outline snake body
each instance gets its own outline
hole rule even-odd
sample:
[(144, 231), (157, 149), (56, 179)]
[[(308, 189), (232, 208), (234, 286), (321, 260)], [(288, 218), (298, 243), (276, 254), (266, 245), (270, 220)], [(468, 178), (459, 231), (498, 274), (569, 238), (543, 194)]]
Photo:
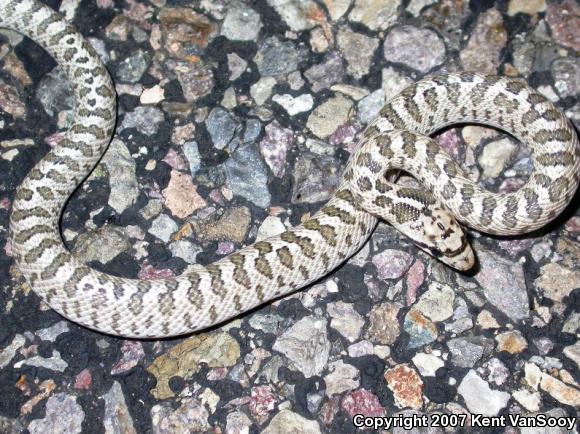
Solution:
[[(116, 116), (115, 91), (108, 73), (92, 47), (70, 24), (48, 7), (34, 0), (1, 0), (0, 5), (0, 25), (22, 33), (44, 47), (65, 70), (73, 86), (76, 103), (74, 119), (64, 138), (31, 170), (17, 190), (13, 203), (10, 224), (10, 238), (16, 263), (34, 291), (55, 310), (76, 323), (110, 334), (141, 338), (164, 337), (204, 329), (305, 286), (333, 270), (364, 245), (381, 217), (415, 240), (418, 246), (458, 269), (467, 269), (474, 263), (473, 253), (455, 219), (480, 231), (495, 234), (519, 234), (539, 228), (558, 215), (572, 198), (579, 182), (580, 151), (577, 137), (568, 120), (552, 103), (521, 81), (472, 73), (457, 73), (420, 80), (387, 103), (365, 133), (346, 166), (341, 184), (330, 200), (306, 222), (268, 239), (247, 246), (205, 267), (200, 265), (175, 278), (140, 280), (117, 277), (96, 271), (75, 258), (63, 247), (58, 220), (69, 195), (93, 168), (105, 150), (112, 135)], [(511, 194), (492, 194), (472, 183), (458, 165), (434, 142), (425, 136), (456, 122), (474, 122), (492, 125), (510, 132), (531, 148), (534, 170), (525, 186)], [(408, 171), (426, 186), (426, 190), (411, 189), (388, 182), (385, 173), (392, 168)]]

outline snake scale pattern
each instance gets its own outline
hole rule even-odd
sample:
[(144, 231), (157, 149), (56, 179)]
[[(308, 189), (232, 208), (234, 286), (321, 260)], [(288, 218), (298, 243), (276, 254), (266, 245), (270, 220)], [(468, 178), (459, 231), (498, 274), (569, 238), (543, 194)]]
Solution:
[[(59, 313), (73, 321), (101, 332), (129, 337), (148, 338), (178, 335), (210, 327), (266, 302), (303, 287), (329, 273), (359, 249), (368, 238), (381, 217), (412, 238), (418, 246), (461, 271), (472, 267), (475, 258), (457, 221), (485, 233), (516, 235), (537, 229), (556, 217), (572, 199), (579, 182), (580, 149), (577, 136), (568, 120), (551, 102), (519, 80), (469, 73), (457, 73), (424, 79), (409, 87), (385, 105), (377, 118), (369, 125), (345, 169), (342, 181), (334, 197), (306, 222), (279, 235), (245, 247), (208, 266), (196, 265), (192, 271), (171, 279), (133, 280), (97, 272), (73, 257), (63, 246), (59, 226), (60, 214), (70, 194), (95, 166), (112, 136), (116, 115), (116, 97), (110, 76), (93, 49), (74, 28), (50, 8), (34, 0), (0, 0), (0, 26), (20, 32), (45, 48), (65, 70), (74, 88), (76, 111), (72, 125), (58, 144), (33, 168), (16, 191), (10, 222), (10, 240), (17, 265), (35, 292)], [(461, 168), (435, 142), (424, 136), (457, 122), (472, 122), (495, 126), (509, 132), (531, 148), (534, 170), (527, 183), (515, 193), (493, 194), (472, 183)], [(388, 183), (385, 174), (394, 168), (408, 171), (427, 187), (423, 191)]]

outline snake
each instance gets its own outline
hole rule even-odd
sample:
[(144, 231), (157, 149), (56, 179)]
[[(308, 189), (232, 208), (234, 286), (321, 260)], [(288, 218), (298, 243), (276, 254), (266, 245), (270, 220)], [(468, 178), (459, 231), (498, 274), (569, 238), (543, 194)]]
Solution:
[[(469, 72), (455, 72), (424, 77), (390, 99), (365, 129), (346, 164), (338, 187), (326, 204), (302, 223), (274, 236), (250, 244), (206, 266), (194, 264), (177, 277), (133, 280), (97, 271), (73, 256), (61, 241), (60, 216), (70, 195), (95, 167), (112, 137), (116, 120), (116, 95), (110, 75), (96, 52), (77, 30), (54, 10), (36, 0), (0, 0), (0, 26), (27, 36), (45, 49), (64, 70), (73, 87), (75, 102), (74, 117), (63, 137), (27, 174), (15, 192), (9, 223), (9, 239), (15, 263), (31, 288), (54, 310), (71, 321), (99, 332), (131, 338), (159, 338), (196, 332), (220, 324), (268, 302), (298, 290), (326, 276), (362, 248), (381, 219), (409, 237), (420, 248), (458, 271), (468, 270), (477, 262), (463, 226), (491, 235), (518, 235), (539, 229), (560, 214), (573, 197), (579, 182), (580, 148), (577, 135), (568, 119), (555, 105), (521, 79)], [(534, 170), (518, 191), (497, 194), (479, 186), (439, 144), (429, 137), (447, 126), (468, 123), (483, 124), (502, 130), (529, 147)], [(414, 189), (393, 179), (393, 171), (407, 171), (423, 185)]]

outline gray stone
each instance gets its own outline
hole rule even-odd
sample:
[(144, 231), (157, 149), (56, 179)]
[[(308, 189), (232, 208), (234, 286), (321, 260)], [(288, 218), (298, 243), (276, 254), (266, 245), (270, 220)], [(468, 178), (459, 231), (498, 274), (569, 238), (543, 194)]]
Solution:
[(372, 30), (384, 30), (396, 21), (401, 0), (355, 0), (355, 4), (349, 15), (350, 20), (362, 23)]
[(177, 223), (170, 217), (165, 214), (161, 214), (152, 222), (151, 226), (148, 231), (148, 232), (166, 243), (169, 242), (171, 235), (177, 231), (178, 227)]
[(275, 76), (289, 73), (296, 70), (299, 64), (305, 57), (305, 52), (296, 48), (292, 42), (288, 41), (282, 42), (276, 37), (271, 37), (264, 40), (254, 59), (259, 71), (262, 76)]
[(294, 179), (291, 203), (313, 203), (327, 200), (336, 189), (339, 183), (341, 170), (338, 162), (333, 157), (327, 156), (321, 156), (304, 151), (296, 162), (293, 173)]
[(52, 342), (60, 335), (69, 331), (69, 321), (59, 321), (51, 326), (43, 329), (41, 329), (35, 332), (36, 336), (43, 341)]
[(369, 72), (374, 53), (379, 44), (378, 39), (372, 38), (360, 33), (352, 31), (347, 26), (340, 29), (337, 35), (338, 46), (343, 56), (347, 62), (347, 70), (353, 77), (357, 79), (361, 78)]
[(183, 144), (182, 148), (185, 156), (189, 163), (190, 171), (192, 177), (194, 177), (197, 173), (201, 167), (202, 158), (199, 150), (198, 143), (194, 141), (190, 141), (192, 142), (187, 142)]
[(262, 432), (262, 434), (321, 434), (320, 428), (317, 422), (307, 419), (302, 416), (287, 409), (283, 409), (277, 413), (267, 426)]
[(165, 121), (164, 113), (158, 108), (151, 106), (137, 106), (134, 111), (126, 113), (121, 124), (121, 130), (134, 128), (141, 133), (150, 136), (156, 134), (158, 130), (159, 124)]
[(358, 104), (358, 118), (361, 123), (367, 124), (374, 120), (384, 105), (385, 103), (385, 93), (383, 89), (378, 89), (362, 99), (360, 101)]
[(482, 287), (485, 296), (489, 302), (500, 310), (511, 319), (515, 321), (521, 320), (529, 316), (529, 303), (527, 289), (523, 269), (521, 264), (508, 261), (493, 253), (479, 247), (478, 252), (478, 256), (480, 264), (480, 271), (474, 277)]
[(233, 116), (226, 110), (220, 107), (212, 109), (206, 121), (206, 126), (215, 147), (219, 149), (224, 149), (233, 137), (236, 130), (237, 124)]
[(117, 82), (135, 83), (139, 81), (147, 69), (151, 61), (151, 56), (146, 52), (140, 49), (130, 56), (126, 58), (118, 65), (115, 77)]
[(580, 59), (573, 57), (567, 57), (555, 60), (552, 64), (551, 70), (555, 87), (559, 95), (564, 98), (569, 97), (578, 97), (580, 86)]
[(23, 346), (27, 339), (22, 335), (16, 334), (13, 339), (11, 343), (0, 351), (0, 370), (7, 366), (16, 354), (16, 351)]
[(450, 350), (452, 363), (456, 366), (465, 368), (468, 367), (473, 367), (483, 356), (487, 352), (493, 349), (493, 342), (491, 342), (487, 339), (482, 337), (474, 337), (470, 338), (461, 338), (451, 339), (447, 342), (447, 346)]
[(262, 26), (260, 15), (246, 5), (241, 3), (235, 3), (229, 9), (222, 25), (222, 35), (231, 40), (247, 41), (256, 40)]
[(310, 316), (303, 318), (282, 334), (273, 345), (273, 349), (283, 354), (289, 359), (292, 368), (302, 372), (307, 379), (315, 375), (319, 375), (326, 366), (330, 350), (330, 343), (328, 339), (326, 319), (319, 317)]
[(420, 72), (425, 73), (444, 62), (446, 51), (445, 45), (442, 39), (433, 30), (419, 28), (408, 25), (392, 28), (385, 38), (384, 45), (384, 56), (387, 61), (395, 63), (400, 63), (405, 65)]
[(103, 425), (105, 429), (105, 434), (132, 434), (136, 433), (132, 419), (125, 401), (125, 398), (120, 384), (116, 380), (109, 391), (104, 395), (105, 407), (103, 421)]
[(259, 207), (264, 208), (270, 205), (271, 196), (267, 184), (268, 180), (267, 171), (267, 167), (261, 158), (258, 148), (252, 143), (239, 146), (229, 159), (224, 163), (224, 167), (227, 179), (226, 183), (228, 187), (234, 194), (242, 196)]
[(316, 93), (323, 89), (330, 88), (332, 85), (341, 81), (345, 73), (345, 69), (342, 58), (338, 52), (332, 51), (326, 55), (325, 60), (321, 63), (314, 65), (305, 71), (304, 75), (311, 85), (312, 91)]
[(110, 193), (108, 203), (119, 215), (136, 202), (139, 192), (138, 184), (136, 174), (136, 167), (135, 162), (124, 142), (119, 139), (113, 139), (106, 152), (101, 162), (106, 168), (109, 174)]

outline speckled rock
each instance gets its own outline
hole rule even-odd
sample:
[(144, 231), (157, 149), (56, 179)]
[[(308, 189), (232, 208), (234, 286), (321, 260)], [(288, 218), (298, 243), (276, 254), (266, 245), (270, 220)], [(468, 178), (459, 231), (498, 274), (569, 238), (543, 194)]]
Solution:
[(232, 40), (247, 41), (256, 40), (262, 26), (260, 14), (245, 5), (234, 3), (232, 7), (229, 8), (222, 26), (221, 34), (227, 38)]
[(559, 95), (564, 98), (569, 97), (574, 97), (578, 95), (578, 90), (580, 87), (580, 61), (576, 58), (571, 57), (569, 58), (561, 58), (554, 61), (551, 66), (551, 72), (554, 79), (554, 86)]
[(294, 116), (300, 113), (308, 111), (313, 108), (314, 102), (312, 95), (308, 94), (304, 94), (294, 97), (289, 94), (285, 94), (281, 95), (275, 95), (272, 99), (273, 101), (283, 107), (290, 116)]
[(308, 30), (320, 23), (324, 15), (323, 11), (314, 0), (267, 0), (268, 4), (275, 9), (285, 23), (294, 31)]
[(357, 414), (371, 417), (376, 416), (384, 416), (385, 411), (376, 395), (363, 388), (348, 393), (342, 398), (341, 406), (352, 418)]
[(148, 67), (151, 60), (150, 54), (142, 50), (138, 50), (130, 56), (126, 58), (118, 65), (115, 77), (117, 81), (131, 83), (135, 83), (140, 80), (140, 79)]
[(326, 88), (330, 88), (334, 84), (341, 81), (345, 73), (345, 69), (343, 60), (339, 53), (334, 50), (326, 55), (323, 62), (314, 65), (305, 71), (304, 75), (311, 85), (312, 91), (316, 93)]
[(573, 387), (569, 386), (546, 373), (541, 374), (540, 388), (549, 394), (558, 401), (569, 406), (578, 407), (580, 406), (580, 391)]
[(386, 249), (372, 257), (372, 263), (376, 266), (378, 277), (381, 279), (398, 279), (404, 275), (410, 268), (413, 262), (413, 257), (408, 253), (400, 250), (390, 249)]
[(461, 338), (451, 339), (447, 342), (447, 346), (450, 350), (452, 363), (456, 366), (465, 368), (466, 367), (473, 367), (483, 356), (487, 352), (493, 347), (493, 343), (482, 337), (474, 337), (470, 338)]
[(500, 54), (507, 41), (507, 33), (503, 26), (503, 20), (501, 15), (497, 10), (492, 8), (480, 15), (478, 19), (475, 27), (466, 46), (460, 53), (460, 57), (463, 67), (467, 70), (496, 74), (500, 60)]
[(189, 216), (199, 209), (206, 206), (206, 202), (197, 192), (197, 187), (193, 183), (190, 176), (176, 170), (172, 170), (170, 180), (167, 188), (162, 191), (165, 200), (164, 203), (169, 209), (175, 217), (183, 219)]
[(206, 47), (211, 39), (217, 34), (217, 25), (203, 15), (195, 12), (190, 8), (185, 7), (169, 8), (161, 8), (158, 16), (165, 47), (173, 56), (184, 59), (188, 59), (191, 54), (200, 54), (202, 49)]
[(241, 243), (244, 241), (251, 221), (251, 215), (250, 210), (246, 207), (229, 207), (221, 215), (215, 214), (211, 215), (207, 220), (198, 220), (192, 221), (192, 229), (200, 243), (206, 243), (216, 241), (231, 241)]
[(308, 378), (314, 375), (319, 375), (325, 367), (328, 359), (330, 348), (330, 344), (327, 333), (327, 322), (324, 318), (311, 316), (303, 318), (287, 330), (277, 339), (272, 348), (277, 351), (285, 355), (289, 360), (293, 368), (303, 373)]
[(367, 96), (360, 100), (358, 107), (358, 117), (359, 121), (366, 125), (376, 118), (385, 103), (385, 93), (383, 89), (378, 89)]
[(283, 177), (286, 170), (286, 160), (287, 154), (294, 139), (294, 134), (292, 130), (282, 127), (277, 121), (273, 121), (265, 127), (265, 134), (263, 138), (260, 142), (260, 151), (264, 159), (276, 177)]
[(506, 138), (495, 141), (493, 141), (485, 145), (478, 161), (483, 170), (483, 178), (497, 178), (505, 168), (508, 162), (516, 156), (518, 149), (517, 145), (511, 140)]
[(483, 289), (483, 292), (488, 301), (510, 318), (515, 321), (527, 318), (529, 314), (529, 306), (528, 295), (523, 270), (520, 264), (514, 264), (492, 253), (479, 249), (478, 253), (480, 264), (480, 271), (475, 277)]
[(423, 382), (417, 372), (407, 364), (399, 364), (392, 368), (386, 370), (384, 376), (389, 388), (393, 393), (395, 401), (395, 405), (400, 408), (411, 407), (409, 408), (420, 409), (423, 405), (423, 397), (422, 392), (423, 386)]
[(184, 398), (181, 402), (181, 404), (175, 411), (170, 404), (161, 404), (153, 406), (151, 410), (151, 421), (154, 434), (177, 434), (200, 433), (206, 432), (211, 427), (208, 421), (209, 415), (207, 410), (199, 400), (192, 398)]
[(446, 49), (443, 41), (433, 30), (419, 28), (408, 25), (393, 27), (384, 39), (384, 57), (388, 62), (399, 63), (423, 73), (427, 72), (439, 65), (445, 60)]
[(26, 338), (20, 334), (16, 334), (10, 343), (6, 346), (0, 351), (0, 370), (7, 366), (16, 354), (17, 350), (25, 344)]
[(166, 120), (162, 111), (155, 107), (149, 106), (138, 106), (131, 112), (126, 113), (121, 124), (121, 129), (127, 129), (134, 128), (139, 132), (146, 135), (151, 136), (157, 133), (160, 124)]
[(62, 393), (58, 393), (47, 399), (45, 418), (33, 420), (28, 426), (28, 429), (31, 434), (44, 434), (49, 432), (56, 434), (73, 434), (82, 432), (81, 425), (85, 417), (85, 413), (82, 408), (77, 402), (76, 397)]
[(546, 20), (550, 27), (554, 38), (558, 43), (571, 48), (576, 51), (580, 51), (580, 37), (577, 30), (580, 25), (580, 6), (573, 0), (566, 0), (560, 3), (549, 3), (546, 15)]
[(171, 235), (177, 231), (178, 227), (177, 223), (166, 214), (161, 214), (152, 222), (151, 226), (148, 231), (148, 232), (166, 243), (169, 242)]
[(254, 61), (258, 67), (259, 71), (262, 76), (275, 76), (284, 74), (297, 70), (299, 63), (304, 59), (304, 52), (296, 47), (291, 41), (281, 42), (277, 37), (271, 37), (264, 40), (254, 59)]
[(233, 137), (237, 126), (236, 122), (232, 115), (226, 110), (220, 107), (212, 109), (206, 121), (207, 129), (212, 139), (214, 146), (219, 149), (225, 148)]

